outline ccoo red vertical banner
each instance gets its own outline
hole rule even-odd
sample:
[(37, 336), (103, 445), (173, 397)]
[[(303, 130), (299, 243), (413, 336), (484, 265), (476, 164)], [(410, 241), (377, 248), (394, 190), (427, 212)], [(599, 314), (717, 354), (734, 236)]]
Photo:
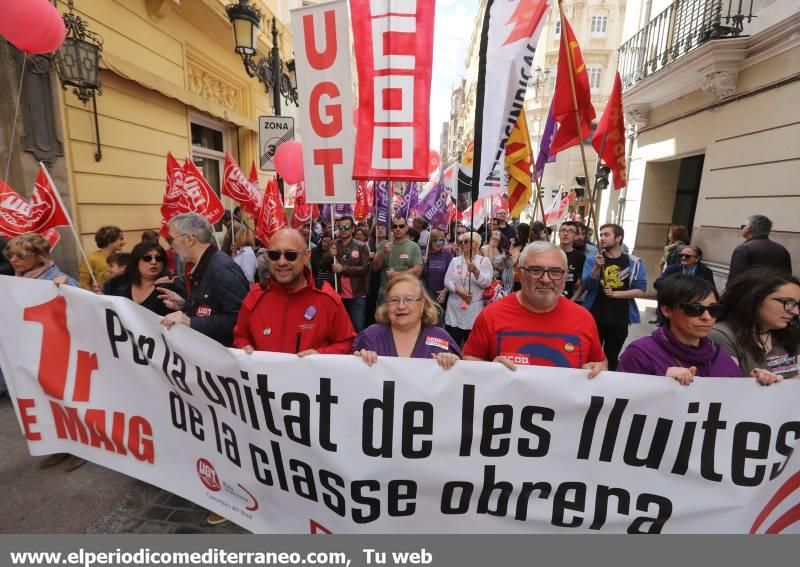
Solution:
[(431, 84), (435, 2), (428, 0), (350, 0), (351, 15), (359, 84), (359, 101), (353, 178), (416, 181), (428, 181), (429, 143), (429, 105)]

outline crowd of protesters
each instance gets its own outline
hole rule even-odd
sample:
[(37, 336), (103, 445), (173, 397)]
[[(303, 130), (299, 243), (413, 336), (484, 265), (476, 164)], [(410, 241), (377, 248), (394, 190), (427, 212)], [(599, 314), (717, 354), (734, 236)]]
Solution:
[[(600, 225), (596, 244), (584, 223), (565, 220), (555, 235), (541, 223), (512, 225), (505, 210), (484, 226), (472, 232), (460, 222), (448, 227), (430, 227), (421, 219), (392, 218), (387, 225), (357, 224), (350, 215), (299, 230), (281, 228), (268, 243), (258, 242), (240, 214), (227, 215), (225, 236), (219, 241), (209, 220), (192, 212), (171, 218), (163, 248), (155, 231), (146, 231), (130, 253), (124, 253), (125, 237), (119, 227), (102, 226), (94, 237), (98, 248), (81, 267), (78, 281), (60, 271), (50, 257), (50, 243), (40, 235), (26, 234), (4, 243), (5, 274), (82, 287), (92, 292), (124, 297), (161, 316), (164, 326), (185, 325), (225, 346), (244, 350), (294, 353), (301, 357), (317, 354), (355, 354), (370, 366), (383, 356), (434, 359), (445, 371), (463, 359), (495, 362), (512, 371), (522, 364), (584, 369), (591, 378), (606, 370), (665, 376), (687, 385), (696, 377), (751, 377), (766, 385), (797, 376), (800, 347), (800, 280), (791, 275), (789, 252), (769, 237), (771, 222), (756, 214), (741, 226), (745, 241), (733, 253), (730, 278), (721, 297), (699, 246), (690, 243), (686, 227), (671, 226), (656, 281), (658, 326), (652, 334), (625, 345), (630, 325), (640, 323), (636, 299), (644, 296), (649, 282), (643, 261), (627, 249), (623, 227), (613, 224)], [(211, 513), (210, 524), (225, 520)], [(68, 456), (44, 462), (47, 467)], [(6, 391), (0, 375), (0, 396)]]

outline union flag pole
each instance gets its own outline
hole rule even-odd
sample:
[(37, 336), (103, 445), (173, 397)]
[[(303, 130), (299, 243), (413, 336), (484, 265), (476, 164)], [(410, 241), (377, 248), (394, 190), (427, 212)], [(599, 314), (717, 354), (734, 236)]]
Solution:
[[(568, 42), (567, 34), (563, 31), (567, 29), (561, 0), (558, 1), (562, 33), (561, 34), (568, 65), (570, 71), (568, 74), (575, 119), (579, 138), (582, 131), (574, 81), (574, 70), (570, 46)], [(594, 219), (593, 227), (595, 242), (599, 243), (599, 237), (597, 219), (594, 215), (594, 201), (595, 197), (592, 187), (582, 138), (578, 144), (580, 149), (590, 204), (586, 221), (587, 225)]]

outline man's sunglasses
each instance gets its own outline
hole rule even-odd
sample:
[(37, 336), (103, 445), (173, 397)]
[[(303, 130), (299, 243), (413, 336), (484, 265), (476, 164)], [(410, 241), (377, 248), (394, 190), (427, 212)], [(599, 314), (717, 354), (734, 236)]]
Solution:
[(682, 259), (689, 259), (697, 256), (694, 255), (692, 254), (681, 254), (678, 256)]
[(300, 254), (299, 252), (292, 250), (287, 250), (283, 251), (270, 249), (271, 250), (267, 250), (267, 254), (268, 258), (272, 261), (278, 261), (283, 255), (287, 261), (292, 262), (296, 261)]
[(406, 227), (406, 224), (392, 224), (392, 229), (402, 229)]
[(342, 224), (338, 226), (338, 230), (350, 230), (352, 227), (352, 225), (346, 224)]
[(724, 307), (720, 304), (705, 305), (698, 303), (681, 303), (679, 306), (688, 317), (700, 317), (707, 311), (712, 318), (719, 318), (723, 313)]
[(161, 263), (165, 260), (163, 256), (159, 255), (151, 255), (147, 254), (149, 255), (142, 255), (141, 260), (147, 263), (149, 263), (155, 261)]

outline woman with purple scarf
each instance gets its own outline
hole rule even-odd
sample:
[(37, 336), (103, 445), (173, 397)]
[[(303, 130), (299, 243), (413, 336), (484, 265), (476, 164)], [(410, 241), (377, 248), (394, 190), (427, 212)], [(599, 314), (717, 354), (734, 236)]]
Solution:
[(623, 372), (667, 376), (673, 378), (684, 385), (690, 384), (695, 376), (706, 377), (741, 377), (741, 371), (732, 357), (718, 345), (707, 338), (722, 310), (716, 291), (708, 281), (693, 275), (678, 274), (666, 280), (658, 292), (658, 317), (660, 325), (651, 335), (632, 342), (620, 357), (618, 371)]

